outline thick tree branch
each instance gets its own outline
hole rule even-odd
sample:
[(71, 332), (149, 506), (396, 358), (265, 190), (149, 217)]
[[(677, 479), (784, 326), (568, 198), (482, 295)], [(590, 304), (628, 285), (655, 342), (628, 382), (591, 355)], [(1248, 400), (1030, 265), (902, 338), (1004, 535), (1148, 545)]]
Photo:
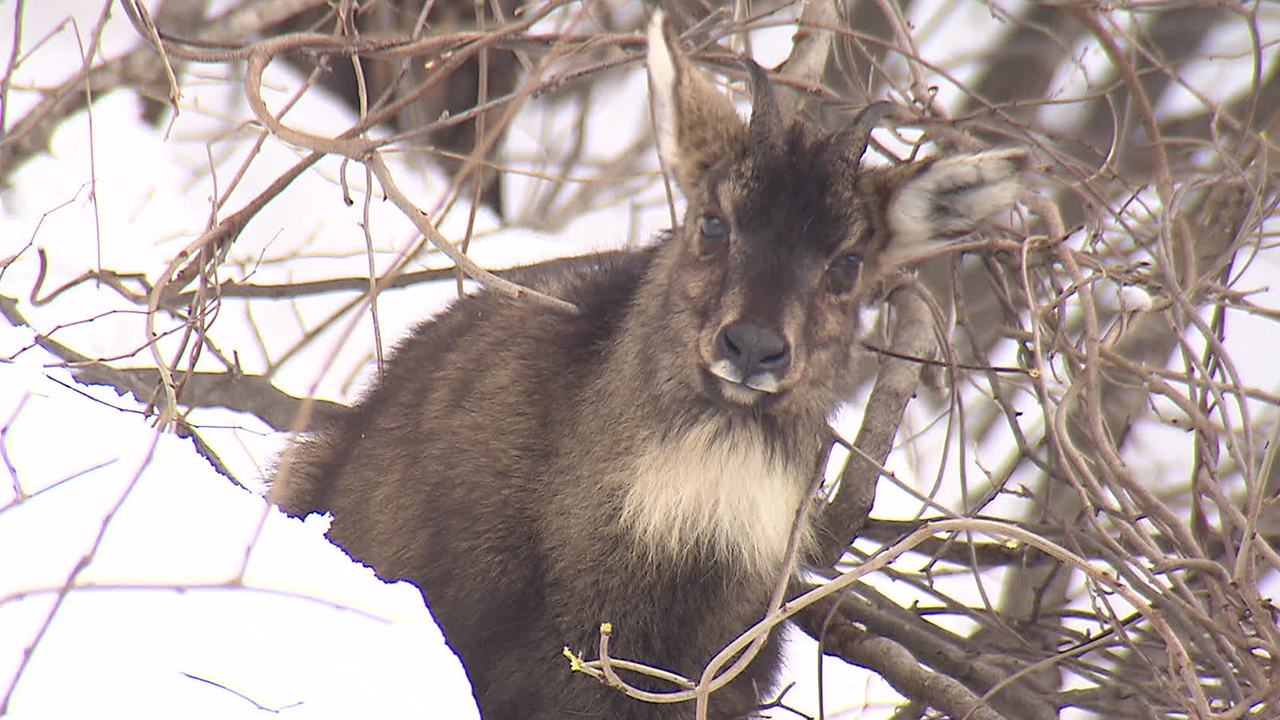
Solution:
[(930, 358), (936, 353), (937, 344), (932, 315), (920, 285), (899, 286), (889, 298), (896, 315), (891, 346), (901, 357), (885, 356), (870, 397), (863, 411), (861, 427), (853, 445), (855, 449), (841, 472), (838, 491), (821, 516), (819, 530), (821, 547), (819, 564), (833, 567), (861, 529), (874, 498), (875, 486), (892, 445), (907, 404), (915, 393), (922, 366), (910, 357)]
[(824, 653), (876, 672), (901, 694), (918, 702), (941, 711), (950, 717), (974, 720), (1032, 720), (1032, 714), (1002, 715), (986, 704), (955, 678), (924, 668), (909, 651), (897, 642), (886, 637), (861, 630), (837, 614), (835, 622), (824, 624), (836, 601), (829, 598), (806, 609), (793, 618), (805, 632), (819, 639)]

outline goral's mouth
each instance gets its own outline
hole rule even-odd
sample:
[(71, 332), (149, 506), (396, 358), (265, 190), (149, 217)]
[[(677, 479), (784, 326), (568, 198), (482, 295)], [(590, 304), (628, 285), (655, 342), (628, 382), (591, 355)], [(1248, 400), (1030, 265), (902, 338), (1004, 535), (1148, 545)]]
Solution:
[(708, 367), (709, 373), (716, 378), (716, 383), (725, 399), (733, 403), (743, 405), (754, 405), (766, 396), (773, 395), (779, 392), (779, 385), (776, 375), (770, 371), (758, 371), (746, 376), (728, 360), (718, 360)]

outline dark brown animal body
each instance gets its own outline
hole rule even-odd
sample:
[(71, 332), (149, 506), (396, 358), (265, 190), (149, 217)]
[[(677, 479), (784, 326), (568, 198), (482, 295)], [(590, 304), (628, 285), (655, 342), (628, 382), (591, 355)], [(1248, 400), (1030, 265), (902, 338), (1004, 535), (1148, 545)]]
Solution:
[[(573, 316), (480, 291), (418, 328), (398, 348), (378, 386), (349, 414), (293, 449), (271, 494), (291, 514), (330, 511), (333, 540), (385, 578), (415, 582), (466, 668), (485, 719), (693, 718), (693, 703), (649, 705), (570, 670), (561, 648), (595, 659), (601, 622), (613, 623), (611, 654), (696, 678), (714, 654), (762, 617), (783, 568), (788, 537), (823, 447), (827, 416), (853, 389), (849, 368), (857, 333), (857, 312), (873, 276), (894, 250), (932, 237), (964, 234), (987, 215), (1012, 204), (1023, 155), (1007, 151), (955, 157), (889, 169), (860, 169), (866, 131), (818, 137), (783, 122), (763, 73), (753, 66), (753, 112), (749, 125), (681, 53), (674, 33), (658, 19), (649, 35), (662, 156), (689, 200), (685, 223), (654, 248), (567, 260), (514, 279), (578, 305)], [(710, 718), (750, 716), (780, 665), (775, 636), (743, 675), (711, 696)], [(627, 681), (660, 691), (671, 685), (625, 673)]]

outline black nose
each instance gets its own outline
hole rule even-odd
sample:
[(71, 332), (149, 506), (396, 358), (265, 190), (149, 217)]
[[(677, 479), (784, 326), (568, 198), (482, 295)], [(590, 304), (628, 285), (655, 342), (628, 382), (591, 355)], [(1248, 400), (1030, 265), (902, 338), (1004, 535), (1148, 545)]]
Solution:
[(722, 359), (729, 361), (741, 374), (744, 379), (759, 371), (768, 371), (781, 376), (790, 364), (790, 353), (788, 344), (779, 332), (747, 322), (737, 322), (724, 327), (717, 338), (717, 349)]

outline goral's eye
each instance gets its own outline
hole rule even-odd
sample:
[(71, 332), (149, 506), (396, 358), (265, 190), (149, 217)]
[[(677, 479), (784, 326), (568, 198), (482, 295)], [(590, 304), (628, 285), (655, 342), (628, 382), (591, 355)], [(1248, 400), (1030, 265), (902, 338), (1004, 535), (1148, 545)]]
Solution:
[(704, 214), (699, 217), (699, 230), (702, 237), (708, 240), (719, 241), (725, 239), (728, 234), (728, 226), (724, 219), (716, 215), (708, 214)]
[(713, 214), (703, 214), (698, 217), (697, 222), (698, 234), (695, 241), (694, 246), (699, 257), (706, 259), (712, 259), (720, 256), (728, 246), (728, 241), (730, 234), (728, 223), (720, 216)]
[(862, 264), (862, 259), (860, 255), (851, 253), (839, 257), (832, 261), (827, 270), (826, 275), (827, 291), (832, 294), (839, 295), (846, 294), (852, 290), (858, 278)]

